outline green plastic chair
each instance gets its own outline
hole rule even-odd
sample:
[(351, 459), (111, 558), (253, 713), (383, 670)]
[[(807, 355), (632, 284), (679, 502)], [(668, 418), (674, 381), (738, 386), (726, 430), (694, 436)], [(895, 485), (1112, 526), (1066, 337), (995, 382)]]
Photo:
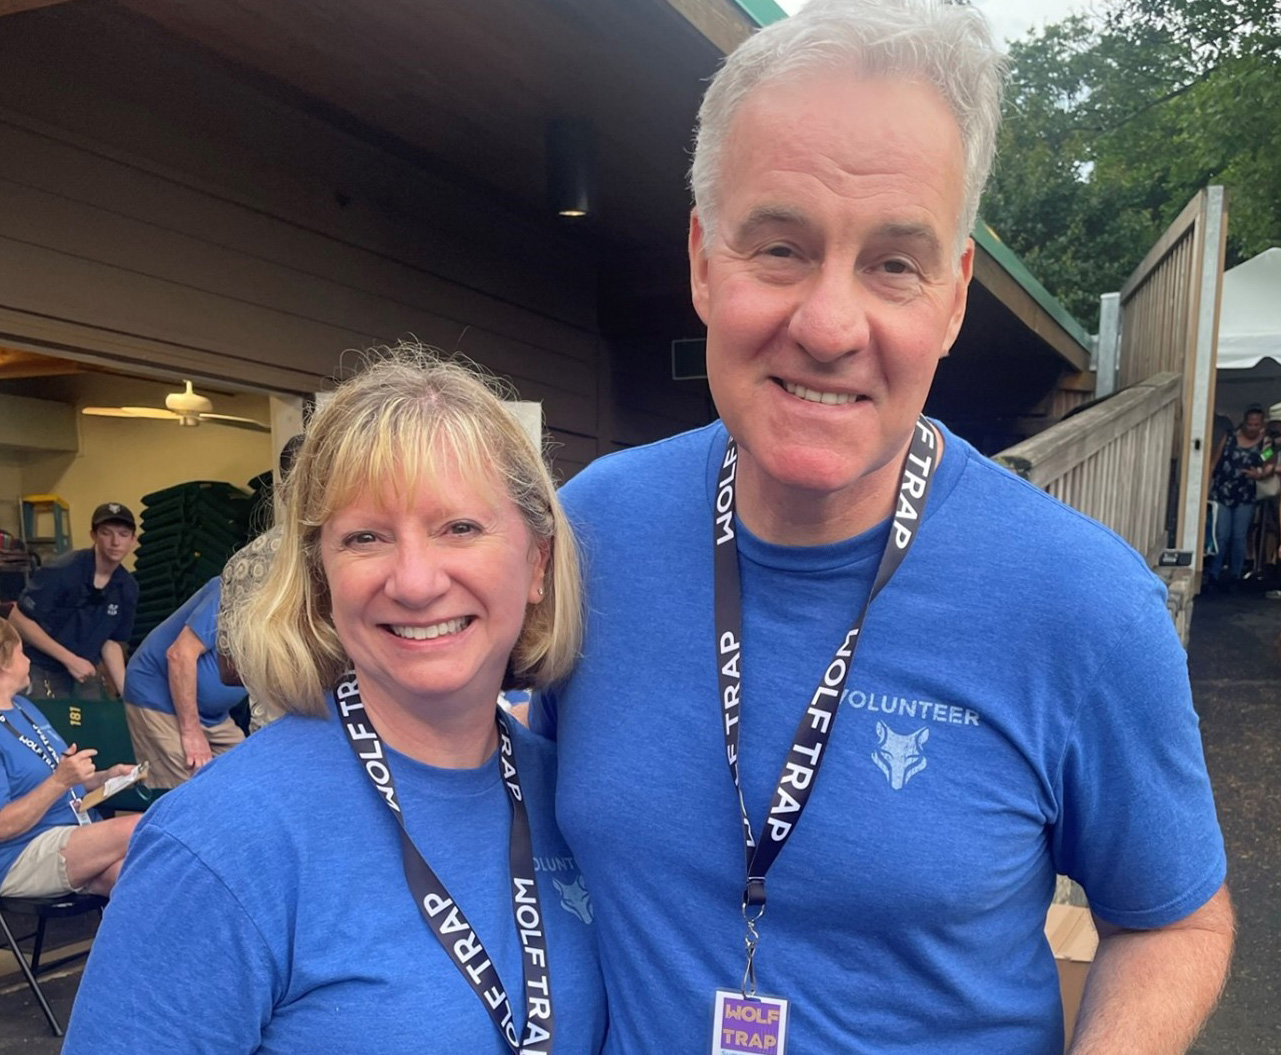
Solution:
[[(44, 698), (33, 701), (66, 742), (97, 749), (95, 764), (101, 770), (120, 763), (132, 765), (137, 762), (127, 724), (123, 702), (117, 699)], [(122, 811), (143, 812), (162, 793), (162, 789), (151, 789), (136, 785), (114, 795), (96, 808), (107, 815)]]

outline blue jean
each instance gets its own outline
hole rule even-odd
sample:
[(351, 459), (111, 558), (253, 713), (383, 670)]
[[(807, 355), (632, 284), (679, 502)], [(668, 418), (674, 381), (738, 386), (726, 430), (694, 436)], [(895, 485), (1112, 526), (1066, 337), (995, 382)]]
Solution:
[(1210, 558), (1208, 570), (1211, 579), (1219, 577), (1226, 556), (1228, 560), (1229, 571), (1231, 579), (1240, 579), (1244, 568), (1247, 536), (1254, 514), (1254, 503), (1247, 503), (1237, 506), (1219, 505), (1215, 527), (1215, 538), (1218, 551)]

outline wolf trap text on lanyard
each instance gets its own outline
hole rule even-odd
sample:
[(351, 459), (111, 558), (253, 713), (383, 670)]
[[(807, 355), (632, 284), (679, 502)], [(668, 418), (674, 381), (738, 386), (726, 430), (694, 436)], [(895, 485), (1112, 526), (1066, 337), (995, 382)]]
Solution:
[(729, 437), (717, 486), (713, 519), (716, 659), (728, 766), (739, 801), (747, 876), (741, 905), (745, 923), (746, 967), (738, 990), (716, 990), (713, 1050), (727, 1053), (768, 1051), (783, 1055), (789, 1005), (785, 998), (757, 996), (754, 958), (759, 938), (758, 925), (766, 909), (766, 875), (803, 814), (824, 757), (858, 640), (870, 604), (898, 570), (917, 535), (937, 461), (937, 435), (928, 421), (922, 416), (917, 421), (899, 481), (895, 513), (869, 597), (823, 675), (801, 719), (775, 789), (760, 843), (756, 841), (743, 796), (738, 766), (741, 699), (742, 609), (735, 522), (738, 451), (734, 439)]
[[(59, 756), (39, 725), (19, 706), (15, 703), (14, 708), (23, 718), (39, 738), (40, 744), (20, 732), (4, 714), (0, 711), (0, 724), (10, 731), (18, 740), (36, 754), (50, 769), (51, 773), (56, 772), (59, 762)], [(68, 789), (68, 802), (79, 825), (88, 825), (92, 820), (82, 808), (81, 800), (75, 796), (74, 791)]]
[(420, 913), (446, 953), (480, 1001), (514, 1055), (551, 1055), (554, 1036), (554, 1017), (542, 910), (537, 891), (530, 827), (515, 763), (513, 743), (505, 714), (496, 711), (501, 769), (512, 812), (509, 845), (512, 909), (522, 948), (526, 1016), (523, 1036), (518, 1037), (509, 999), (496, 969), (474, 929), (409, 837), (382, 742), (363, 704), (354, 672), (348, 672), (335, 688), (335, 697), (346, 737), (366, 773), (398, 822), (405, 878)]

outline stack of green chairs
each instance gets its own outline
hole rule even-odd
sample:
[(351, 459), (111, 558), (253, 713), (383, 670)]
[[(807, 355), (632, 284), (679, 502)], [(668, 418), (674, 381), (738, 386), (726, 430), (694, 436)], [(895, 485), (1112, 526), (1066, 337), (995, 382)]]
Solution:
[[(137, 761), (128, 729), (123, 703), (117, 699), (81, 699), (73, 698), (41, 699), (36, 703), (41, 711), (67, 744), (76, 744), (79, 748), (96, 748), (95, 766), (101, 771), (119, 763), (133, 765)], [(163, 793), (163, 789), (151, 789), (138, 784), (106, 800), (98, 810), (108, 817), (118, 811), (144, 812), (154, 799)]]
[(254, 501), (248, 493), (224, 482), (192, 481), (143, 496), (140, 539), (133, 572), (140, 591), (132, 644), (136, 648), (151, 630), (170, 615), (211, 578), (220, 574), (228, 558), (248, 541)]

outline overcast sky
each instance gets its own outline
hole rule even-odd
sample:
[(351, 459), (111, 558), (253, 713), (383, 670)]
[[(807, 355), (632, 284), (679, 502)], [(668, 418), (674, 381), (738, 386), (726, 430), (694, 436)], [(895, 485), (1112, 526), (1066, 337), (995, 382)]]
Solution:
[[(986, 15), (998, 40), (1007, 40), (1021, 38), (1032, 28), (1059, 21), (1073, 12), (1084, 10), (1088, 7), (1088, 0), (974, 0), (975, 5)], [(793, 12), (803, 5), (806, 0), (776, 0), (786, 11)]]

